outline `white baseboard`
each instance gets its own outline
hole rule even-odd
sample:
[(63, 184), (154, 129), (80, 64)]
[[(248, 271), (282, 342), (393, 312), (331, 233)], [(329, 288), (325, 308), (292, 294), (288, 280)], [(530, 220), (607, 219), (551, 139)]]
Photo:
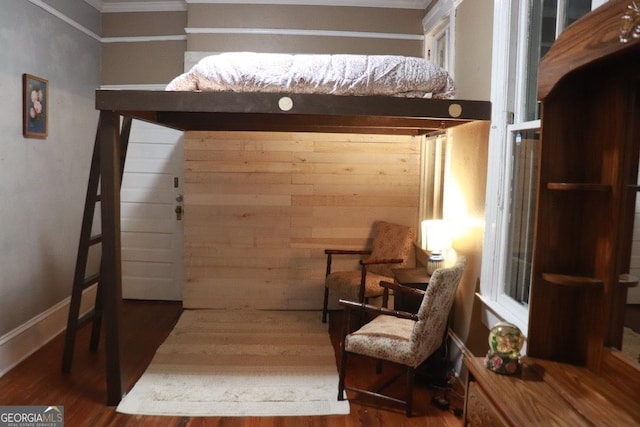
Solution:
[[(10, 332), (0, 338), (0, 378), (17, 365), (66, 329), (70, 302), (70, 296), (64, 300)], [(86, 313), (94, 307), (97, 285), (93, 285), (84, 291), (80, 311), (81, 315)]]
[(450, 340), (449, 354), (449, 358), (453, 365), (453, 370), (457, 379), (462, 385), (466, 384), (466, 378), (467, 374), (466, 369), (463, 369), (463, 363), (464, 357), (473, 357), (473, 354), (466, 347), (463, 341), (457, 336), (453, 330), (449, 329), (448, 332), (448, 336)]

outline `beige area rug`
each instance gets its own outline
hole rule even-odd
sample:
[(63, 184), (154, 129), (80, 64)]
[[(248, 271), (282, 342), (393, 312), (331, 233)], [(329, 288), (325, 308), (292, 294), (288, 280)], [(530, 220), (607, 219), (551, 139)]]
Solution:
[(640, 334), (637, 333), (630, 328), (626, 327), (625, 326), (623, 334), (623, 343), (621, 352), (624, 358), (633, 364), (637, 366), (640, 362)]
[(130, 414), (186, 416), (293, 416), (349, 414), (349, 401), (337, 401), (338, 377), (334, 353), (327, 328), (318, 312), (290, 311), (192, 310), (185, 310), (170, 335), (158, 349), (151, 363), (140, 379), (117, 407), (118, 412)]

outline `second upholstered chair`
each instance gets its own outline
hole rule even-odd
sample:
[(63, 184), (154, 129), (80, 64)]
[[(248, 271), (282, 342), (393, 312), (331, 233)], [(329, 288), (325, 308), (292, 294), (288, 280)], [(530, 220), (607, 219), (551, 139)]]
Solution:
[[(457, 290), (466, 265), (466, 258), (461, 256), (453, 267), (437, 269), (432, 275), (426, 292), (408, 288), (414, 294), (418, 292), (423, 294), (422, 301), (417, 314), (360, 304), (355, 302), (340, 300), (349, 309), (362, 310), (374, 313), (382, 313), (354, 332), (346, 334), (341, 344), (341, 359), (339, 371), (339, 384), (338, 399), (343, 401), (345, 389), (404, 404), (407, 416), (412, 414), (413, 387), (415, 370), (440, 348), (446, 336), (449, 316)], [(348, 354), (356, 354), (405, 366), (407, 375), (407, 388), (404, 400), (381, 394), (381, 390), (371, 391), (345, 385)], [(394, 285), (395, 289), (402, 287), (402, 285)], [(379, 363), (377, 371), (382, 367)], [(350, 327), (347, 323), (347, 333)]]
[[(326, 323), (329, 295), (330, 291), (338, 293), (342, 298), (360, 302), (364, 302), (373, 297), (382, 296), (384, 289), (378, 285), (381, 281), (394, 282), (392, 268), (397, 268), (413, 266), (415, 261), (415, 254), (413, 244), (416, 237), (415, 229), (408, 226), (378, 220), (373, 227), (373, 238), (371, 250), (360, 250), (326, 249), (327, 260), (325, 282), (322, 321)], [(337, 255), (356, 255), (361, 257), (360, 264), (360, 270), (331, 272), (332, 258)]]

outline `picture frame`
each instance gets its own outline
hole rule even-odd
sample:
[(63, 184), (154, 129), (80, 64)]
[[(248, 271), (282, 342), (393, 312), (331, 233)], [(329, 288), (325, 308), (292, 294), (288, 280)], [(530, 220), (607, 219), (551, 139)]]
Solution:
[(48, 108), (48, 80), (32, 75), (24, 73), (22, 81), (23, 97), (23, 136), (29, 138), (46, 138), (48, 134), (48, 117), (49, 113)]

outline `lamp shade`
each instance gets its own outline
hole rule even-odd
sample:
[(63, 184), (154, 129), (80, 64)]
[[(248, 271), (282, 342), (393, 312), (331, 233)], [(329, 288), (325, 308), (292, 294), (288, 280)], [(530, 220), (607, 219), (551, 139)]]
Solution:
[(440, 252), (445, 251), (451, 248), (452, 244), (451, 230), (447, 222), (441, 219), (437, 219), (433, 220), (424, 220), (421, 225), (422, 237), (422, 243), (425, 249), (431, 252)]

